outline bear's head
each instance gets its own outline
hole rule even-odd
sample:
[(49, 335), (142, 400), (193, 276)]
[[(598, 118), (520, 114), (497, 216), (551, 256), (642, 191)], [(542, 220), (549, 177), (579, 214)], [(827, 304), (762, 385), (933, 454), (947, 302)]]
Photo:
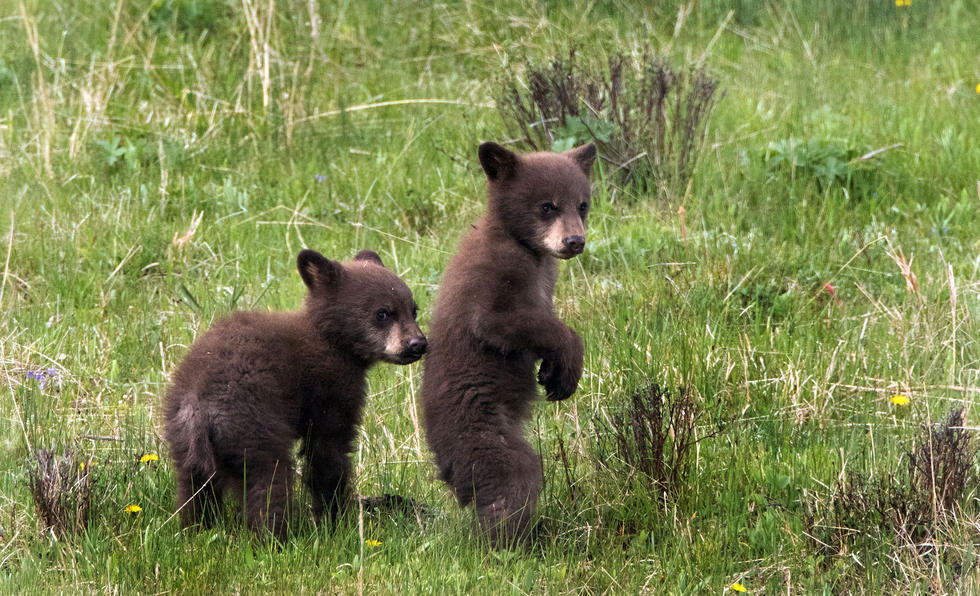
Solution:
[(316, 329), (324, 340), (368, 363), (380, 360), (396, 364), (408, 364), (419, 359), (427, 351), (427, 342), (416, 321), (417, 307), (410, 290), (398, 276), (386, 268), (378, 255), (370, 250), (363, 250), (351, 261), (343, 264), (327, 259), (318, 252), (306, 249), (300, 252), (297, 259), (298, 269), (308, 289), (306, 309)]
[(584, 251), (586, 222), (591, 205), (589, 173), (596, 156), (596, 147), (591, 143), (560, 153), (541, 152), (519, 155), (489, 141), (479, 146), (479, 159), (488, 179), (489, 216), (492, 221), (500, 223), (517, 241), (538, 255), (549, 255), (562, 259), (573, 258)]

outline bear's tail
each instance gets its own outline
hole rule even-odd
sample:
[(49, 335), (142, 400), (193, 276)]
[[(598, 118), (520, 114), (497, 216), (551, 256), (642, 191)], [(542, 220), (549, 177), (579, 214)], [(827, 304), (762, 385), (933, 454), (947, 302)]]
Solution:
[(197, 398), (196, 393), (187, 393), (180, 401), (168, 424), (168, 434), (172, 444), (181, 453), (175, 453), (179, 465), (194, 478), (209, 478), (216, 472), (216, 457), (213, 447), (211, 422), (206, 410)]

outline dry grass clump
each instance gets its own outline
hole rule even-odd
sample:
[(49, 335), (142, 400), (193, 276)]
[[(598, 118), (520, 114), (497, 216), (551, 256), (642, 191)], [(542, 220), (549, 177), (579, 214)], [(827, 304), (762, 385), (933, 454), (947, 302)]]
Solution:
[(50, 532), (61, 539), (82, 531), (90, 519), (93, 486), (90, 470), (84, 459), (79, 459), (71, 448), (61, 453), (42, 448), (34, 451), (28, 460), (28, 485), (39, 516), (44, 524), (45, 533)]

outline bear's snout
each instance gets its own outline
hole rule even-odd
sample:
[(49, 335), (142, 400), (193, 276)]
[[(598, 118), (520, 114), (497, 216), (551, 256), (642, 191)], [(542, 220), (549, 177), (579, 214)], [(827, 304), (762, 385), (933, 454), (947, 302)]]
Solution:
[(401, 340), (397, 354), (391, 354), (389, 361), (399, 364), (410, 364), (420, 359), (426, 352), (428, 348), (428, 344), (424, 335), (420, 334), (406, 339)]
[(585, 243), (585, 237), (580, 235), (574, 235), (563, 238), (562, 242), (567, 252), (568, 252), (574, 255), (580, 254), (584, 251)]
[(420, 357), (426, 353), (428, 345), (425, 336), (419, 336), (408, 339), (404, 343), (404, 353), (407, 355), (412, 355), (418, 357)]

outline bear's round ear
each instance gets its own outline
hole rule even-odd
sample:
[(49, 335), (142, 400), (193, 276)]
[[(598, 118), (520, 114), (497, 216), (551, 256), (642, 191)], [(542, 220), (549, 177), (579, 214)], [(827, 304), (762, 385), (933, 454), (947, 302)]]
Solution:
[(369, 250), (361, 250), (354, 258), (355, 261), (366, 261), (371, 262), (383, 267), (384, 265), (379, 255), (373, 251)]
[(325, 258), (322, 254), (313, 250), (303, 249), (297, 257), (297, 265), (303, 281), (309, 289), (324, 288), (334, 284), (340, 277), (343, 267), (338, 263)]
[(568, 150), (563, 154), (574, 160), (586, 176), (590, 176), (592, 166), (597, 155), (595, 144), (590, 142), (579, 147)]
[(491, 142), (480, 144), (479, 151), (479, 158), (482, 166), (487, 176), (490, 181), (499, 181), (509, 179), (515, 174), (518, 164), (519, 159), (517, 155), (498, 144)]

